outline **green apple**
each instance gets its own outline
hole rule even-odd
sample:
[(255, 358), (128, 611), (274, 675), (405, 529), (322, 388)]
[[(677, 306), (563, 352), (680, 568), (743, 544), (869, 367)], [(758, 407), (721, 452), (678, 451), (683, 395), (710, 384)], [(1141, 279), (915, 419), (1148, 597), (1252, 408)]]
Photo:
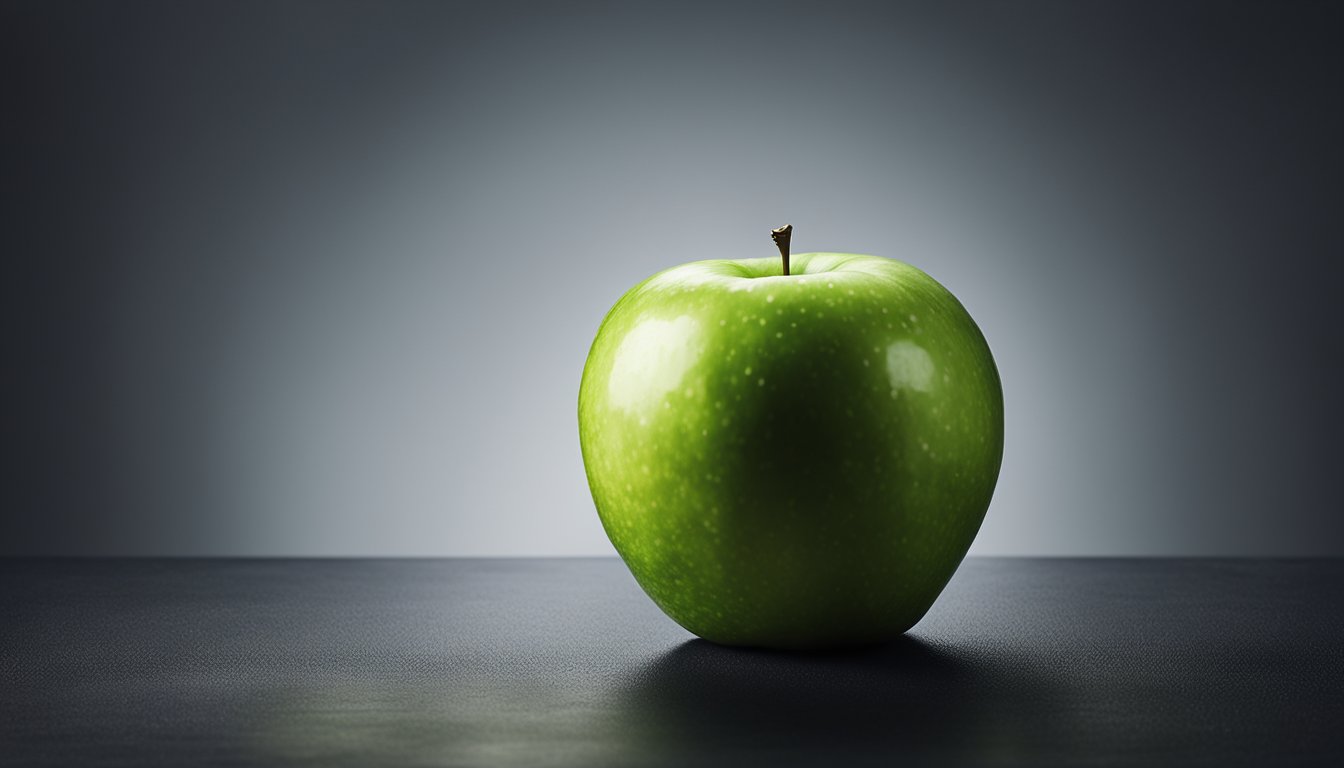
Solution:
[(579, 434), (588, 481), (604, 530), (640, 585), (668, 616), (701, 638), (724, 644), (789, 649), (823, 648), (890, 641), (924, 616), (962, 560), (984, 518), (996, 483), (1003, 450), (1003, 393), (994, 360), (980, 329), (955, 297), (925, 273), (900, 261), (868, 255), (810, 252), (789, 257), (784, 229), (783, 258), (696, 261), (661, 272), (634, 287), (615, 304), (600, 326), (584, 369), (579, 396)]

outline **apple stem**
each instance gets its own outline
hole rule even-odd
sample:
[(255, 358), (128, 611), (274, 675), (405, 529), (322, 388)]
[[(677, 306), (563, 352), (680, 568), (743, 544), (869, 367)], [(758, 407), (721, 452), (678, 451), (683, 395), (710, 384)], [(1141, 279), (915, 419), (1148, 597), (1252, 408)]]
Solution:
[(783, 275), (786, 276), (790, 275), (790, 242), (792, 229), (792, 225), (787, 224), (772, 230), (771, 234), (774, 241), (778, 247), (782, 258), (783, 266)]

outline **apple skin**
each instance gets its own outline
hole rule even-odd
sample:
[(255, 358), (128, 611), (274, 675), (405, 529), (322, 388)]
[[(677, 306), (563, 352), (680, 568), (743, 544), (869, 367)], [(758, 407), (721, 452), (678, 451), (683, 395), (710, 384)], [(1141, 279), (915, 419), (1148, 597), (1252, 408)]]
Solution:
[(1003, 449), (1003, 397), (997, 368), (982, 333), (957, 298), (926, 274), (897, 260), (854, 254), (794, 254), (792, 274), (784, 277), (779, 259), (704, 260), (665, 270), (636, 286), (617, 302), (602, 322), (585, 365), (579, 396), (579, 433), (590, 490), (605, 531), (641, 587), (666, 614), (693, 634), (720, 644), (785, 649), (821, 649), (892, 641), (923, 617), (960, 564), (983, 520), (997, 480)]

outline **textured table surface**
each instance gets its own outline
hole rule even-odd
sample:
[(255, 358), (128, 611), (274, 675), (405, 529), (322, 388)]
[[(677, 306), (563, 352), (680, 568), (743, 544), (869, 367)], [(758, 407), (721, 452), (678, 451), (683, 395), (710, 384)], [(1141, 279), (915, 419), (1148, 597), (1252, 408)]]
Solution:
[(1344, 560), (968, 560), (928, 616), (901, 643), (833, 656), (731, 650), (695, 640), (656, 610), (616, 559), (574, 560), (0, 560), (0, 765), (395, 765), (1186, 764), (1333, 763), (1344, 755)]

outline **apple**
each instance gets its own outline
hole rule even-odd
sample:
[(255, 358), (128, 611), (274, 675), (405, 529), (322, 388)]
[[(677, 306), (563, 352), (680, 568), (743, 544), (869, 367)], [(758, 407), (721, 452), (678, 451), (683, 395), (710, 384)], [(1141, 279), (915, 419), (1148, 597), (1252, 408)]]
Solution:
[(998, 476), (1003, 451), (1003, 401), (1000, 379), (987, 342), (967, 311), (950, 292), (918, 268), (871, 254), (805, 253), (789, 256), (787, 227), (774, 232), (782, 257), (695, 261), (655, 274), (626, 293), (603, 319), (584, 367), (578, 405), (580, 443), (589, 486), (603, 527), (640, 586), (667, 615), (695, 635), (720, 644), (785, 649), (815, 649), (885, 642), (900, 636), (925, 614), (963, 559), (986, 514)]

